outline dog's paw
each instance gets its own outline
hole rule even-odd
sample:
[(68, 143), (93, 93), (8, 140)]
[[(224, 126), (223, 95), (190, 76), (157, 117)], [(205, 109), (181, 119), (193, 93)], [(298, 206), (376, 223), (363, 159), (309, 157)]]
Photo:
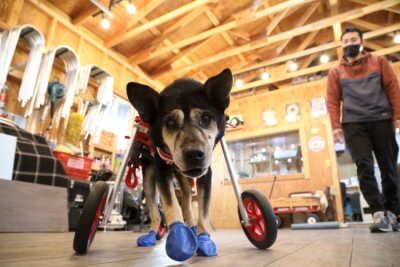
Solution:
[(188, 259), (196, 253), (197, 247), (197, 239), (191, 228), (188, 227), (181, 222), (176, 222), (171, 225), (169, 231), (166, 244), (166, 252), (169, 257), (174, 260), (179, 261), (184, 261)]
[(216, 247), (215, 243), (211, 240), (210, 235), (207, 233), (201, 233), (198, 237), (198, 244), (197, 255), (199, 256), (203, 256), (207, 257), (216, 256), (217, 254)]
[(140, 246), (146, 247), (153, 246), (156, 244), (156, 237), (157, 233), (154, 231), (150, 231), (148, 234), (140, 236), (137, 240), (137, 245)]

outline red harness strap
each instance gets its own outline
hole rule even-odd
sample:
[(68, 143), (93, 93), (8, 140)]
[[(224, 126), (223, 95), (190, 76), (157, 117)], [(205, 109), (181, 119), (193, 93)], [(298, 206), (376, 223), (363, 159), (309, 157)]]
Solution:
[(147, 147), (152, 155), (154, 152), (154, 147), (149, 135), (150, 131), (150, 125), (142, 120), (141, 120), (139, 116), (137, 116), (135, 117), (135, 121), (137, 128), (137, 129), (135, 137), (135, 142), (138, 142)]
[[(134, 143), (140, 143), (142, 148), (144, 145), (154, 157), (155, 150), (159, 154), (160, 158), (164, 160), (168, 165), (172, 165), (173, 161), (172, 156), (168, 153), (162, 150), (158, 147), (155, 148), (151, 140), (149, 135), (150, 131), (150, 125), (142, 120), (139, 116), (135, 116), (135, 122), (137, 127), (137, 131), (136, 131)], [(130, 188), (134, 189), (138, 184), (138, 178), (135, 171), (139, 168), (139, 158), (135, 159), (130, 161), (127, 174), (125, 180), (126, 185)], [(138, 157), (142, 154), (141, 153), (137, 153)]]

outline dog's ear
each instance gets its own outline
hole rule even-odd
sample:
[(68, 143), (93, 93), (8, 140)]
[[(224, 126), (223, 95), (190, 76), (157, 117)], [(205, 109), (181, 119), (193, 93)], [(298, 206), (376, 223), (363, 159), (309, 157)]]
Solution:
[(225, 69), (219, 74), (208, 79), (205, 84), (204, 87), (207, 95), (212, 101), (216, 106), (218, 108), (224, 110), (228, 107), (229, 103), (229, 96), (232, 86), (233, 79), (231, 69)]
[(130, 102), (133, 106), (138, 112), (142, 120), (149, 122), (152, 120), (155, 115), (156, 110), (158, 105), (159, 97), (159, 93), (150, 87), (139, 83), (131, 82), (127, 84), (127, 95)]

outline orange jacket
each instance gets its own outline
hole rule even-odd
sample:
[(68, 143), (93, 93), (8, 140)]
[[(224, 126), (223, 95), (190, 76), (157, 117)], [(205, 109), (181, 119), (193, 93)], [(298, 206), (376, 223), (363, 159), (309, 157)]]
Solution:
[[(328, 74), (327, 87), (327, 106), (333, 129), (341, 128), (341, 123), (374, 121), (388, 119), (400, 119), (400, 89), (399, 84), (394, 72), (389, 63), (383, 56), (377, 56), (367, 53), (360, 59), (351, 63), (342, 59), (337, 67), (331, 69)], [(342, 115), (341, 112), (341, 103), (342, 105)]]

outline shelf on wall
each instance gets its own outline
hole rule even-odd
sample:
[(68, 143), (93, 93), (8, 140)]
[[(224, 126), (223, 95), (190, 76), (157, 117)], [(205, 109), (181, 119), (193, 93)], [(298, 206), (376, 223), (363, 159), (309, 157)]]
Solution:
[(111, 154), (115, 153), (115, 148), (113, 147), (107, 147), (101, 144), (95, 144), (93, 147), (94, 150), (97, 150), (101, 152), (106, 152), (107, 154)]

